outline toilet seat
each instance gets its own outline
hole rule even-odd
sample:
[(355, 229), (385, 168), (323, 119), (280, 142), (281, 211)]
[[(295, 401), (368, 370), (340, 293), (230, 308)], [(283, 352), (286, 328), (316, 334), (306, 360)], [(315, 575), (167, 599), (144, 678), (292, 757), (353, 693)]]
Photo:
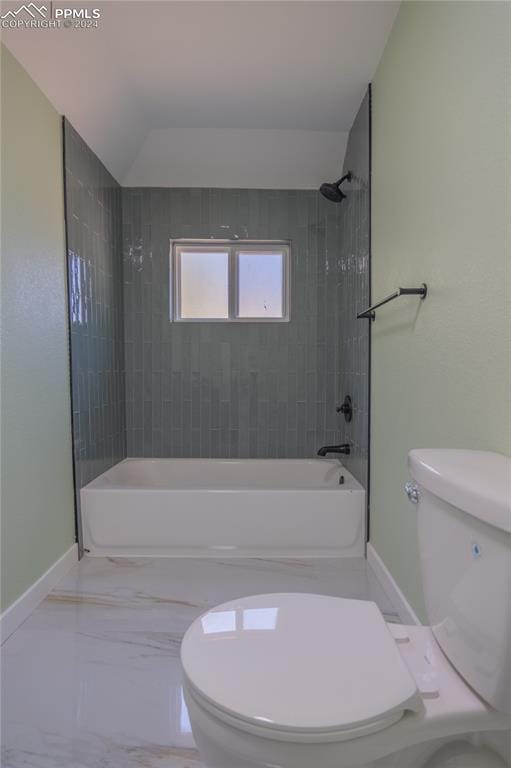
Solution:
[(183, 639), (181, 654), (188, 691), (198, 704), (219, 719), (241, 730), (283, 741), (343, 741), (379, 731), (399, 721), (407, 711), (422, 712), (424, 707), (421, 695), (377, 606), (369, 602), (316, 595), (292, 594), (259, 595), (225, 603), (206, 613), (194, 622)]

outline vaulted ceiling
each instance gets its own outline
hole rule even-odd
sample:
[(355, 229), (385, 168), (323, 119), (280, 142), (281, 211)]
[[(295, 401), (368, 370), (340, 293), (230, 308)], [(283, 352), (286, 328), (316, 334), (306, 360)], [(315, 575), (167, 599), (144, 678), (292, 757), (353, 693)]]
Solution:
[(193, 136), (202, 144), (204, 156), (234, 144), (244, 156), (246, 147), (263, 147), (254, 151), (254, 162), (264, 155), (268, 140), (274, 148), (297, 145), (296, 153), (321, 144), (332, 154), (338, 137), (340, 167), (346, 137), (368, 83), (372, 80), (397, 11), (398, 2), (383, 1), (224, 1), (115, 0), (76, 5), (101, 8), (98, 29), (6, 30), (2, 39), (59, 111), (63, 112), (120, 182), (152, 184), (159, 168), (174, 164), (175, 178), (180, 179), (179, 168), (185, 152), (193, 153)]

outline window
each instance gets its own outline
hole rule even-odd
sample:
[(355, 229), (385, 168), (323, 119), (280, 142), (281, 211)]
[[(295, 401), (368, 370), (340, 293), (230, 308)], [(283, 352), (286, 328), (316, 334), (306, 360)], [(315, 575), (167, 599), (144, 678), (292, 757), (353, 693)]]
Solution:
[(185, 249), (179, 252), (179, 270), (175, 272), (180, 275), (179, 305), (181, 319), (209, 318), (214, 319), (227, 319), (229, 315), (229, 294), (228, 289), (229, 267), (229, 251), (212, 249), (207, 251)]
[(217, 322), (228, 321), (265, 321), (280, 322), (289, 320), (289, 291), (290, 251), (288, 243), (267, 241), (234, 241), (206, 240), (190, 241), (178, 240), (171, 243), (171, 319), (190, 322), (205, 321)]

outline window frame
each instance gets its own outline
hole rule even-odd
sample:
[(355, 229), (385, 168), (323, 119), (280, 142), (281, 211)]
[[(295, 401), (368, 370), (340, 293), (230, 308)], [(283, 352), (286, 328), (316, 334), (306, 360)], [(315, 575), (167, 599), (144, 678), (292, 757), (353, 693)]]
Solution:
[[(209, 238), (205, 239), (174, 239), (170, 241), (169, 274), (170, 299), (169, 314), (171, 322), (190, 323), (282, 323), (290, 321), (291, 260), (290, 256), (291, 245), (289, 240), (226, 240)], [(228, 253), (227, 285), (228, 301), (228, 316), (224, 318), (187, 318), (181, 316), (181, 253), (203, 251)], [(282, 307), (283, 313), (281, 317), (239, 317), (239, 252), (270, 252), (282, 251)]]

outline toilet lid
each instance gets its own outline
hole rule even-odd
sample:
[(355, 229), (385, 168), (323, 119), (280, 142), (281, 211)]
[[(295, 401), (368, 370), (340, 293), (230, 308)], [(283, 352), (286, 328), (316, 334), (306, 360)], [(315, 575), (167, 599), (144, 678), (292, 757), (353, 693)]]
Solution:
[(336, 732), (353, 730), (358, 736), (385, 727), (399, 719), (406, 710), (421, 711), (423, 704), (414, 679), (407, 668), (376, 604), (370, 602), (315, 595), (291, 593), (252, 596), (220, 605), (197, 619), (186, 633), (180, 650), (187, 683), (208, 704), (240, 720), (279, 731)]

